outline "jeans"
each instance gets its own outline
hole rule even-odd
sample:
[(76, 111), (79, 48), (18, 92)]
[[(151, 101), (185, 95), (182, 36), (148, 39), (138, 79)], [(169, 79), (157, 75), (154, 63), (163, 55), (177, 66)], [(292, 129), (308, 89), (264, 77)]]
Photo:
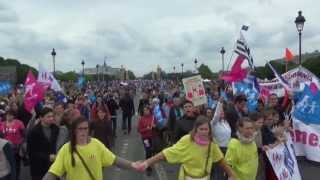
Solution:
[(116, 136), (117, 124), (117, 118), (115, 117), (113, 117), (111, 118), (112, 122), (112, 135), (115, 136)]
[[(153, 154), (153, 150), (152, 139), (151, 138), (143, 138), (142, 141), (144, 146), (146, 159), (150, 158), (150, 156), (151, 158)], [(151, 169), (151, 167), (148, 167), (147, 171), (150, 171)]]
[(122, 130), (127, 130), (128, 133), (132, 132), (131, 131), (131, 123), (132, 115), (124, 112), (123, 114), (122, 125)]

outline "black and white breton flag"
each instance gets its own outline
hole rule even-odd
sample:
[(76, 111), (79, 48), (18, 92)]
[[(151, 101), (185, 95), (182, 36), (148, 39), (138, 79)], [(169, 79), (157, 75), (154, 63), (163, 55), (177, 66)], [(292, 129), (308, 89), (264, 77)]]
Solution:
[(239, 55), (241, 55), (245, 56), (248, 61), (248, 63), (251, 69), (254, 69), (253, 59), (251, 55), (250, 50), (242, 33), (240, 33), (240, 37), (237, 41), (236, 43), (236, 47), (234, 51)]

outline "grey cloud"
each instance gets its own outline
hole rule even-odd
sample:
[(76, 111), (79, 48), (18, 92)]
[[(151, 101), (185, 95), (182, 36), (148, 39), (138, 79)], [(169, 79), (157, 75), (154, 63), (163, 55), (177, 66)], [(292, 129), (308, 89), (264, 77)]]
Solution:
[(2, 3), (0, 3), (0, 23), (11, 23), (18, 22), (19, 19), (17, 13), (11, 8)]

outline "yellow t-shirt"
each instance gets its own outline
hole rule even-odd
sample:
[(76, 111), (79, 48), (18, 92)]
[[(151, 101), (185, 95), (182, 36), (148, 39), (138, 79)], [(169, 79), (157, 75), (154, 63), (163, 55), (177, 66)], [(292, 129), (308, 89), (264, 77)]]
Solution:
[[(102, 168), (105, 167), (110, 166), (114, 163), (116, 156), (110, 151), (98, 140), (94, 138), (91, 138), (90, 143), (84, 146), (76, 146), (77, 150), (84, 160), (96, 180), (103, 180)], [(67, 177), (67, 180), (87, 180), (91, 179), (89, 175), (77, 154), (74, 151), (73, 155), (75, 160), (75, 165), (76, 166), (72, 167), (71, 160), (70, 146), (70, 142), (62, 147), (58, 153), (55, 161), (50, 168), (49, 172), (60, 177), (66, 173)]]
[[(162, 152), (169, 163), (178, 163), (183, 165), (180, 168), (179, 176), (179, 180), (185, 180), (185, 175), (184, 170), (189, 175), (195, 177), (201, 177), (205, 175), (204, 172), (208, 154), (208, 147), (201, 146), (196, 144), (195, 142), (191, 141), (191, 135), (185, 135), (173, 146), (163, 150)], [(217, 162), (223, 159), (223, 155), (220, 149), (217, 144), (211, 142), (211, 151), (206, 171), (208, 175), (210, 175), (212, 164), (213, 162)]]
[(228, 145), (228, 148), (226, 153), (225, 158), (227, 162), (232, 168), (236, 174), (237, 180), (254, 180), (256, 179), (258, 164), (258, 153), (256, 144), (254, 142), (250, 144), (245, 144), (241, 143), (238, 139), (231, 139)]

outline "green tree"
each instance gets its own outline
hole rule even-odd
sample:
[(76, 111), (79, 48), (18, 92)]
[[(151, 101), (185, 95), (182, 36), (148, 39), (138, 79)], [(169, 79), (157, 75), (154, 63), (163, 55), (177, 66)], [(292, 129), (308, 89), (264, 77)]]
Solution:
[(128, 70), (128, 74), (129, 80), (133, 80), (137, 78), (136, 77), (134, 73), (132, 71)]
[(316, 56), (318, 57), (311, 58), (302, 63), (303, 67), (307, 68), (309, 70), (317, 76), (319, 77), (320, 75), (320, 56)]
[(215, 76), (208, 66), (204, 64), (201, 64), (198, 69), (199, 72), (202, 78), (207, 79), (211, 79), (215, 78)]
[(71, 71), (64, 73), (60, 74), (56, 74), (56, 78), (61, 81), (77, 81), (77, 80), (79, 76), (76, 72), (72, 71)]
[(25, 80), (28, 72), (30, 70), (32, 70), (33, 73), (36, 77), (38, 73), (36, 69), (25, 64), (20, 64), (18, 60), (14, 59), (9, 59), (11, 58), (5, 59), (2, 57), (0, 57), (0, 66), (2, 67), (11, 66), (16, 67), (16, 71), (17, 81), (16, 83), (24, 83)]

